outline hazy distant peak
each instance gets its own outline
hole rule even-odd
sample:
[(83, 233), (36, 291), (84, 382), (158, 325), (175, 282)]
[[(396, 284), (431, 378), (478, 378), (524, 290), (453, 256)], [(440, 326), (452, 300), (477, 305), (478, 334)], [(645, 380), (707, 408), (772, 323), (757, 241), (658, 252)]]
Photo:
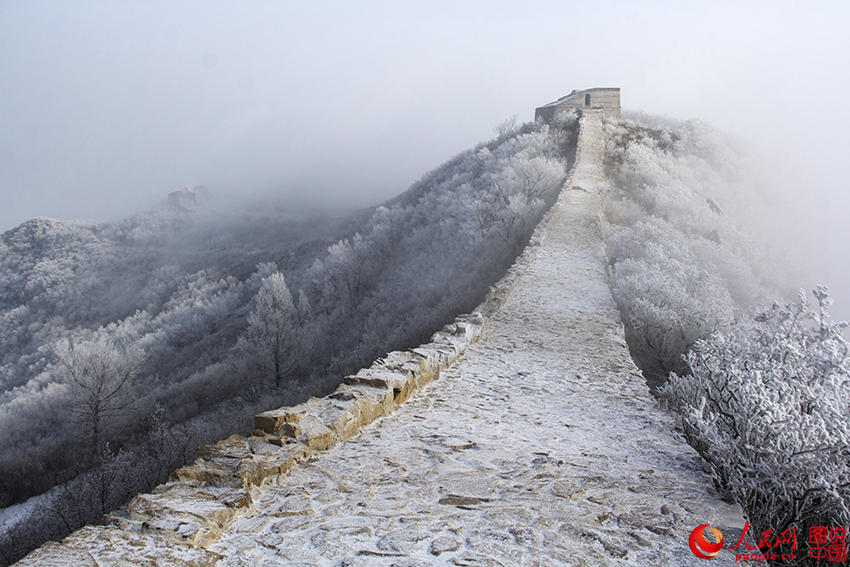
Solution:
[(174, 210), (183, 211), (195, 211), (205, 206), (209, 199), (209, 191), (204, 185), (186, 186), (181, 190), (171, 192), (168, 197), (168, 206)]

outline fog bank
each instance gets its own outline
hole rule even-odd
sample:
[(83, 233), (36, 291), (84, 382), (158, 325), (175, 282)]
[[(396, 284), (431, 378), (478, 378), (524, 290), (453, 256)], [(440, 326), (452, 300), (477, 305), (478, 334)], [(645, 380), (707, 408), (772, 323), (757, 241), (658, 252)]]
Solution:
[(720, 2), (697, 6), (658, 1), (636, 4), (602, 1), (589, 4), (484, 2), (362, 3), (198, 2), (128, 4), (88, 0), (72, 3), (12, 0), (0, 4), (0, 123), (0, 231), (40, 214), (60, 218), (111, 219), (148, 207), (179, 187), (200, 183), (237, 201), (267, 194), (311, 206), (364, 206), (399, 193), (424, 173), (461, 149), (488, 137), (505, 117), (531, 118), (534, 107), (579, 87), (621, 86), (624, 106), (677, 117), (703, 119), (739, 137), (777, 164), (777, 203), (788, 203), (773, 229), (798, 273), (829, 283), (840, 303), (850, 303), (850, 277), (840, 261), (846, 256), (847, 165), (849, 111), (843, 99), (850, 81), (845, 60), (850, 43), (843, 27), (850, 13), (846, 3)]

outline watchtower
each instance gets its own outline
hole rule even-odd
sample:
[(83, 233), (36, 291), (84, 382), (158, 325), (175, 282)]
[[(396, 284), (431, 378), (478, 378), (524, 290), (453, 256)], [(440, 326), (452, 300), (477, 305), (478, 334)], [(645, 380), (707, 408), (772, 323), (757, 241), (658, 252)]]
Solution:
[(561, 112), (571, 109), (592, 110), (601, 110), (604, 115), (619, 118), (620, 114), (620, 88), (591, 88), (584, 90), (574, 90), (569, 94), (555, 101), (535, 109), (535, 120), (541, 120), (547, 123), (553, 122)]

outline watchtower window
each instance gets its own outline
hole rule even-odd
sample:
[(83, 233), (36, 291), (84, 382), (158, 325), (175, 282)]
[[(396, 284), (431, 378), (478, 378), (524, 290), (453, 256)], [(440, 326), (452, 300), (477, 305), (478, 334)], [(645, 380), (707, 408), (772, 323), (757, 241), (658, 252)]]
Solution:
[(585, 106), (591, 106), (591, 94), (589, 93), (588, 92), (585, 96)]

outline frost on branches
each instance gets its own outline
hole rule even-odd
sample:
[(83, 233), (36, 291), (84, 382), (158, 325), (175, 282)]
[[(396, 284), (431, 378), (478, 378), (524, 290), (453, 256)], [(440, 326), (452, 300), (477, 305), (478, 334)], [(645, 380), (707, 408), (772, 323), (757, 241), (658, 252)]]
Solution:
[(831, 322), (827, 313), (830, 301), (825, 288), (814, 289), (815, 305), (810, 305), (805, 294), (785, 305), (777, 304), (754, 319), (748, 314), (777, 295), (771, 283), (781, 279), (763, 251), (756, 253), (754, 228), (765, 211), (759, 179), (747, 174), (753, 169), (744, 152), (705, 125), (695, 122), (676, 123), (638, 114), (634, 120), (612, 121), (606, 125), (606, 164), (613, 187), (606, 204), (607, 244), (612, 291), (622, 316), (631, 353), (649, 381), (681, 414), (686, 437), (705, 459), (720, 488), (742, 505), (754, 534), (796, 528), (802, 544), (797, 556), (807, 560), (806, 537), (811, 526), (846, 526), (850, 520), (850, 466), (848, 367), (844, 325)]
[(749, 178), (742, 154), (732, 143), (706, 125), (696, 122), (667, 122), (640, 114), (637, 120), (612, 121), (606, 124), (606, 165), (613, 188), (606, 201), (607, 241), (612, 291), (626, 327), (626, 335), (633, 357), (653, 387), (661, 383), (670, 371), (683, 372), (682, 357), (696, 340), (731, 326), (742, 311), (768, 300), (762, 282), (771, 278), (759, 271), (771, 264), (754, 255), (754, 237), (748, 230), (762, 209), (755, 186), (759, 180)]
[(680, 410), (686, 438), (701, 453), (722, 489), (741, 503), (756, 534), (772, 528), (776, 534), (792, 526), (805, 535), (811, 526), (846, 526), (850, 521), (850, 366), (847, 341), (842, 335), (848, 324), (830, 321), (828, 310), (831, 300), (825, 287), (815, 288), (813, 305), (802, 290), (797, 300), (785, 305), (775, 304), (749, 323), (699, 341), (687, 358), (690, 374), (683, 376), (672, 375), (661, 395)]

